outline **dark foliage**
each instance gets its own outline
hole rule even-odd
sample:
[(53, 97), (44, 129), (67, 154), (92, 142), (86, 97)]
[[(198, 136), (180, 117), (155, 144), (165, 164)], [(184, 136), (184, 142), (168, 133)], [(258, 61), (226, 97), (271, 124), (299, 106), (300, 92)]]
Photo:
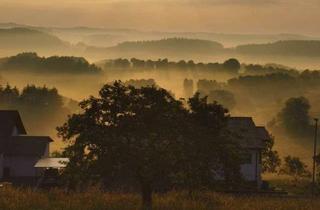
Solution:
[(104, 62), (103, 67), (106, 71), (116, 70), (118, 73), (120, 69), (122, 71), (120, 72), (127, 71), (133, 72), (138, 71), (143, 71), (147, 72), (154, 71), (174, 71), (178, 70), (183, 71), (197, 71), (208, 72), (214, 74), (226, 74), (232, 76), (239, 74), (240, 65), (239, 61), (235, 59), (230, 59), (223, 63), (222, 64), (218, 63), (196, 63), (192, 60), (187, 61), (183, 60), (177, 61), (179, 62), (170, 61), (167, 59), (160, 59), (155, 61), (153, 60), (143, 60), (134, 58), (130, 59), (131, 60), (119, 58), (114, 60), (108, 60)]
[(299, 98), (291, 98), (286, 101), (285, 106), (278, 115), (274, 123), (276, 124), (273, 126), (278, 126), (286, 130), (288, 134), (291, 134), (292, 136), (301, 137), (308, 137), (312, 135), (313, 135), (311, 123), (311, 119), (309, 115), (310, 106), (309, 102), (306, 98), (302, 97), (297, 97)]
[(102, 72), (98, 67), (93, 64), (90, 64), (88, 61), (81, 57), (54, 56), (45, 58), (46, 57), (40, 57), (35, 53), (22, 53), (15, 56), (10, 57), (4, 60), (0, 65), (0, 69), (3, 71), (17, 71), (27, 73), (37, 73), (37, 74), (41, 73), (62, 74), (97, 74)]
[(213, 187), (215, 182), (215, 175), (212, 171), (220, 172), (230, 186), (238, 185), (240, 177), (238, 155), (239, 148), (236, 143), (232, 141), (226, 128), (227, 112), (222, 106), (215, 104), (208, 104), (206, 98), (200, 98), (198, 93), (189, 100), (190, 111), (184, 108), (182, 102), (175, 99), (166, 90), (153, 87), (136, 88), (132, 86), (125, 86), (120, 82), (116, 82), (112, 85), (105, 85), (100, 91), (98, 97), (92, 97), (81, 102), (82, 114), (72, 115), (66, 123), (58, 129), (60, 135), (69, 145), (64, 153), (69, 156), (71, 161), (68, 166), (65, 175), (71, 186), (77, 183), (88, 183), (88, 181), (101, 181), (109, 188), (117, 182), (128, 189), (139, 187), (145, 206), (149, 208), (151, 204), (152, 192), (156, 190), (164, 190), (176, 187), (188, 189), (207, 188)]
[(265, 141), (265, 147), (263, 151), (262, 152), (262, 171), (265, 172), (274, 173), (279, 172), (279, 171), (281, 164), (281, 160), (277, 151), (273, 149), (274, 143), (274, 137), (271, 138)]

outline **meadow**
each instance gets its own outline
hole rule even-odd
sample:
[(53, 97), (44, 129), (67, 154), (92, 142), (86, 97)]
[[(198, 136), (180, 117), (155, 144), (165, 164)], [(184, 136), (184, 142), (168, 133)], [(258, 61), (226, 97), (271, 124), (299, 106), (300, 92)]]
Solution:
[[(137, 210), (141, 209), (140, 197), (138, 194), (116, 193), (108, 193), (102, 192), (98, 189), (94, 188), (85, 192), (77, 193), (68, 193), (61, 190), (41, 191), (34, 191), (30, 189), (21, 189), (9, 187), (0, 188), (0, 209), (11, 210)], [(239, 210), (283, 210), (287, 209), (294, 210), (305, 210), (318, 209), (320, 205), (320, 198), (286, 197), (248, 196), (243, 195), (239, 196), (230, 195), (211, 192), (197, 192), (193, 193), (181, 192), (172, 192), (165, 194), (158, 194), (154, 195), (153, 210), (218, 210), (222, 209)]]

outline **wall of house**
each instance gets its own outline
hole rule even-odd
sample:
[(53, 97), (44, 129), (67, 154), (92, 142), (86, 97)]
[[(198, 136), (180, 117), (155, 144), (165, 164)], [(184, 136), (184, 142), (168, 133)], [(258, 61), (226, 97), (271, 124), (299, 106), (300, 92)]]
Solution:
[(39, 169), (34, 168), (34, 166), (39, 159), (39, 157), (33, 156), (10, 156), (4, 158), (4, 167), (5, 167), (9, 168), (10, 172), (10, 177), (14, 178), (15, 177), (34, 177), (39, 176), (40, 172)]
[(260, 186), (261, 182), (261, 171), (262, 173), (261, 166), (261, 155), (259, 150), (250, 150), (249, 152), (251, 156), (251, 158), (250, 162), (245, 163), (241, 165), (241, 173), (246, 181), (257, 181), (259, 186)]
[(44, 153), (42, 158), (48, 158), (50, 153), (50, 146), (49, 148), (50, 144), (49, 142), (46, 147), (46, 149)]
[(0, 181), (3, 177), (3, 169), (4, 161), (3, 154), (0, 154)]

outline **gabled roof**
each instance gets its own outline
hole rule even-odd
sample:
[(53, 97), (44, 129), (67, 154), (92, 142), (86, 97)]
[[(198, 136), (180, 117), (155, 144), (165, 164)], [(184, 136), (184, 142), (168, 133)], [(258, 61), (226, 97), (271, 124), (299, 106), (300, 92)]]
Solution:
[(267, 139), (264, 138), (267, 136), (265, 132), (268, 134), (268, 133), (264, 127), (256, 127), (255, 123), (251, 117), (230, 117), (228, 123), (228, 127), (230, 131), (236, 135), (236, 139), (240, 140), (240, 145), (244, 147), (245, 148), (260, 149), (264, 148), (265, 143), (263, 142)]
[(4, 152), (3, 150), (5, 156), (36, 156), (40, 157), (43, 156), (47, 148), (48, 143), (52, 142), (53, 141), (50, 137), (44, 136), (12, 136), (10, 137), (6, 137), (5, 148)]
[(15, 126), (17, 127), (19, 135), (25, 135), (26, 133), (26, 131), (21, 119), (19, 112), (15, 110), (0, 110), (0, 136), (10, 136), (12, 133)]

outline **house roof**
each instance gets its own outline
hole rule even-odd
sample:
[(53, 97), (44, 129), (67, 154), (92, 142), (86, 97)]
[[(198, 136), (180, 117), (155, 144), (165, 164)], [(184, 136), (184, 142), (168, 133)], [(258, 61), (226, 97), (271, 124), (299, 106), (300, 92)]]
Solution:
[(264, 148), (266, 137), (270, 135), (268, 133), (264, 127), (256, 127), (255, 123), (251, 117), (230, 117), (228, 122), (228, 126), (229, 130), (235, 134), (237, 136), (235, 138), (239, 139), (240, 143), (240, 145), (244, 147), (245, 148), (260, 149)]
[(9, 156), (14, 156), (12, 155), (19, 156), (39, 156), (39, 157), (43, 156), (47, 148), (48, 143), (49, 143), (53, 141), (50, 137), (44, 136), (13, 136), (9, 137), (6, 137), (5, 146), (4, 145), (5, 150), (3, 151), (4, 155)]
[(26, 134), (26, 131), (21, 119), (19, 112), (15, 110), (0, 110), (0, 136), (9, 136), (12, 134), (14, 126), (16, 126), (19, 134), (24, 135)]
[(257, 126), (257, 128), (256, 126), (257, 130), (259, 138), (260, 138), (265, 141), (266, 140), (270, 139), (271, 137), (269, 133), (265, 127), (261, 126)]
[(69, 159), (67, 158), (42, 158), (36, 163), (34, 167), (39, 168), (65, 168), (69, 161)]

